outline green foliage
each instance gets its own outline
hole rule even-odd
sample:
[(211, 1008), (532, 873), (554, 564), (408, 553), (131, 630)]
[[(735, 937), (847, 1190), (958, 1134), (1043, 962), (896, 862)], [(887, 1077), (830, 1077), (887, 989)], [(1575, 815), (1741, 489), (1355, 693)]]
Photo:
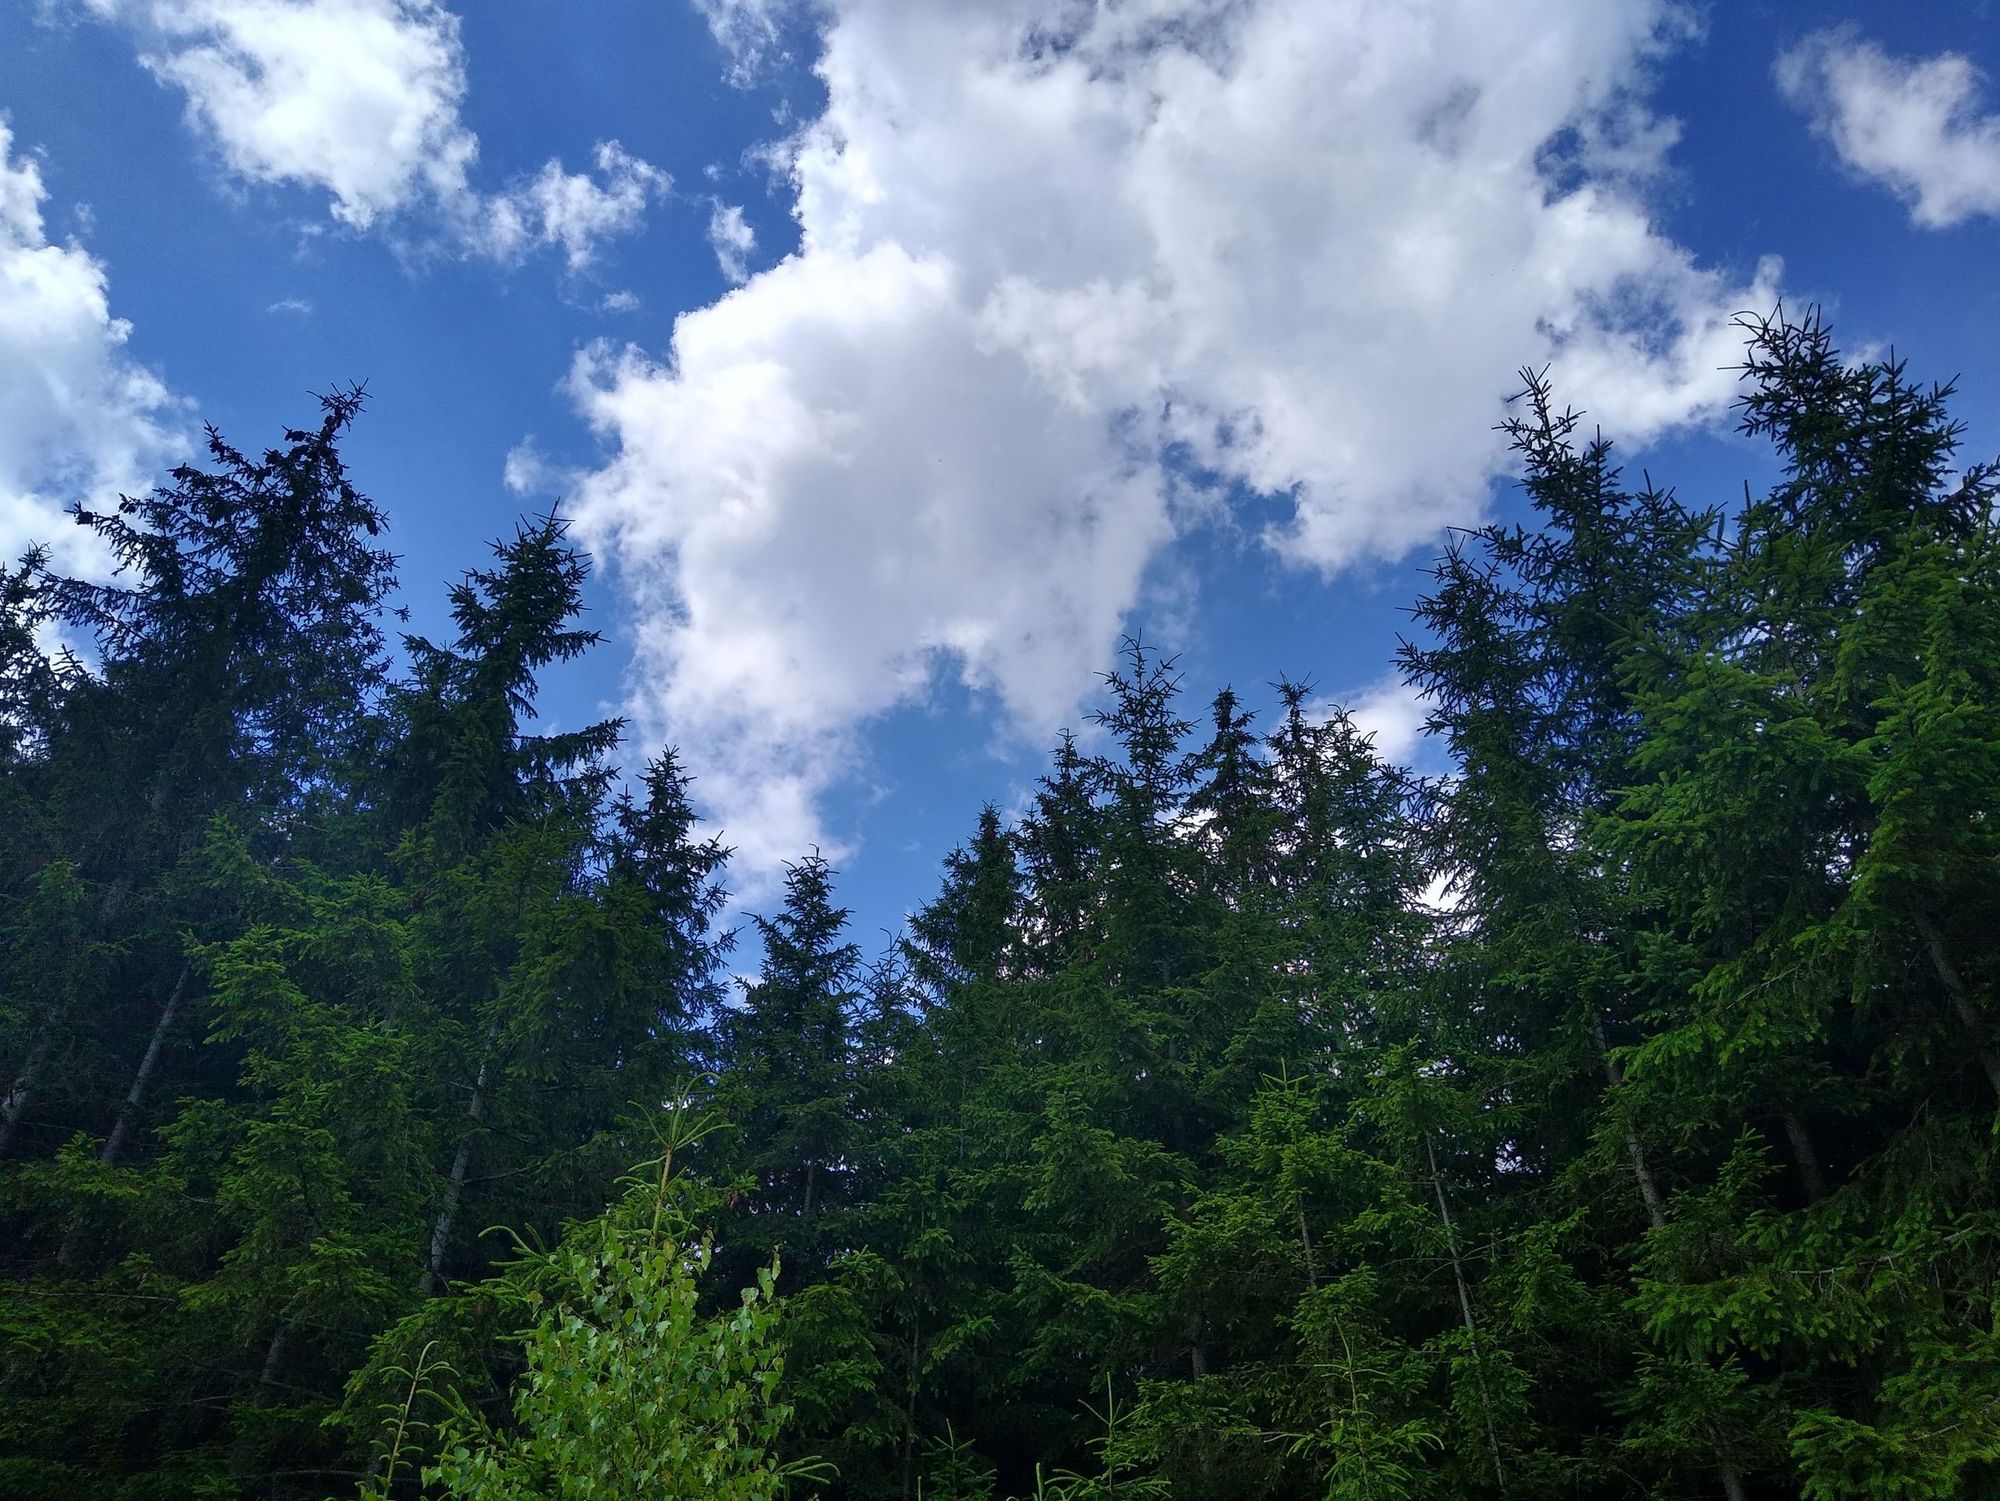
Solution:
[[(819, 855), (798, 861), (731, 995), (724, 862), (670, 749), (619, 786), (616, 722), (538, 734), (540, 681), (597, 643), (577, 622), (588, 568), (556, 515), (526, 521), (450, 591), (451, 640), (407, 639), (393, 671), (378, 628), (390, 565), (337, 453), (356, 394), (259, 459), (224, 444), (151, 496), (83, 517), (128, 566), (114, 586), (53, 577), (41, 552), (0, 582), (0, 1496), (31, 1496), (763, 1496), (813, 1489), (851, 1501), (1064, 1498), (1860, 1497), (1970, 1501), (2000, 1484), (2000, 541), (1995, 470), (1959, 463), (1950, 389), (1918, 386), (1897, 360), (1845, 359), (1815, 316), (1746, 320), (1741, 421), (1779, 461), (1770, 492), (1694, 506), (1620, 468), (1534, 371), (1507, 427), (1532, 520), (1453, 535), (1402, 657), (1452, 775), (1428, 783), (1384, 763), (1348, 715), (1283, 681), (1268, 719), (1227, 688), (1192, 713), (1170, 660), (1128, 641), (1087, 744), (1065, 734), (1016, 822), (987, 806), (902, 935), (871, 965)], [(682, 1080), (708, 1070), (733, 1132), (713, 1134)], [(42, 654), (51, 626), (93, 646), (92, 662)], [(620, 1175), (666, 1132), (643, 1182)]]
[(692, 1240), (668, 1178), (673, 1147), (690, 1141), (685, 1131), (670, 1139), (657, 1185), (639, 1181), (617, 1211), (575, 1228), (553, 1251), (525, 1257), (511, 1269), (502, 1295), (517, 1299), (538, 1315), (522, 1341), (523, 1368), (510, 1400), (512, 1424), (498, 1429), (469, 1409), (444, 1422), (427, 1476), (447, 1496), (483, 1501), (633, 1496), (750, 1501), (782, 1496), (791, 1482), (824, 1472), (809, 1462), (780, 1463), (776, 1448), (791, 1408), (778, 1395), (782, 1366), (775, 1266), (764, 1269), (733, 1310), (703, 1314), (700, 1283), (714, 1255), (708, 1240)]

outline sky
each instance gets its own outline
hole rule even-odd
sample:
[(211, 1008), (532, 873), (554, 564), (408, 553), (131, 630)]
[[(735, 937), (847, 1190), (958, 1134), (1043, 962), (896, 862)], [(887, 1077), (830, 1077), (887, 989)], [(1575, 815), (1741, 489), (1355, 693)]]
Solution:
[(1060, 728), (1081, 728), (1123, 635), (1177, 655), (1194, 715), (1225, 682), (1265, 707), (1282, 675), (1350, 707), (1390, 757), (1441, 770), (1392, 659), (1447, 529), (1525, 513), (1495, 428), (1524, 367), (1541, 368), (1638, 469), (1706, 504), (1769, 481), (1769, 457), (1732, 431), (1739, 313), (1820, 304), (1847, 350), (1906, 354), (1919, 376), (1957, 379), (1972, 456), (2000, 451), (2000, 16), (1988, 0), (1889, 6), (1602, 0), (789, 0), (20, 0), (0, 10), (0, 549), (46, 541), (73, 572), (104, 569), (64, 509), (147, 487), (215, 427), (253, 447), (314, 416), (313, 392), (365, 380), (371, 404), (345, 450), (357, 483), (389, 511), (413, 630), (444, 634), (443, 590), (521, 515), (559, 506), (597, 563), (588, 602), (605, 645), (543, 685), (550, 725), (626, 715), (631, 772), (662, 743), (679, 747), (747, 908), (767, 908), (786, 861), (818, 848), (834, 861), (862, 938), (897, 927), (986, 802), (1021, 807)]

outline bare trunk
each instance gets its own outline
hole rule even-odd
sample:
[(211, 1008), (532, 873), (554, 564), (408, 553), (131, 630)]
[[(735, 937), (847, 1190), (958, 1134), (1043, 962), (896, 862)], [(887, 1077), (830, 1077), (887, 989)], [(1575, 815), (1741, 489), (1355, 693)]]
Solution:
[(1986, 1034), (1986, 1029), (1971, 998), (1969, 990), (1947, 953), (1941, 933), (1924, 910), (1912, 908), (1912, 920), (1925, 944), (1933, 966), (1962, 1024), (1972, 1041), (1975, 1054), (1982, 1066), (1996, 1095), (2000, 1095), (2000, 1058), (1996, 1056)]
[(278, 1371), (288, 1343), (289, 1332), (286, 1325), (280, 1324), (270, 1340), (260, 1373), (259, 1381), (260, 1387), (265, 1394), (269, 1393), (275, 1385)]
[[(130, 1134), (131, 1128), (158, 1060), (164, 1041), (172, 1026), (191, 973), (191, 962), (184, 962), (176, 983), (164, 1006), (114, 1127), (100, 1153), (99, 1162), (107, 1167), (113, 1166)], [(80, 1215), (71, 1222), (57, 1251), (57, 1265), (65, 1269), (74, 1267), (86, 1227), (86, 1217)]]
[[(1664, 1202), (1651, 1172), (1636, 1132), (1628, 1123), (1624, 1129), (1625, 1142), (1634, 1173), (1652, 1228), (1657, 1231), (1665, 1228)], [(1611, 1054), (1601, 1016), (1593, 1014), (1591, 1022), (1604, 1073), (1611, 1090), (1615, 1093), (1622, 1084), (1621, 1072)], [(1747, 1501), (1740, 1473), (1732, 1463), (1718, 1455), (1718, 1475), (1728, 1501)]]
[(1314, 1247), (1310, 1235), (1302, 1197), (1297, 1204), (1297, 1217), (1309, 1287), (1317, 1289), (1318, 1277)]
[(443, 1289), (442, 1269), (451, 1241), (470, 1161), (471, 1133), (469, 1129), (458, 1144), (450, 1171), (443, 1204), (433, 1224), (428, 1253), (424, 1292), (427, 1297), (437, 1296)]
[(806, 1165), (806, 1173), (802, 1209), (802, 1218), (810, 1220), (813, 1213), (817, 1163), (816, 1160), (809, 1160)]
[(1483, 1418), (1498, 1487), (1504, 1494), (1506, 1483), (1500, 1445), (1497, 1437), (1473, 1312), (1455, 1231), (1430, 1137), (1426, 1134), (1423, 1141), (1446, 1240), (1463, 1321), (1473, 1359), (1475, 1375), (1479, 1388)]
[(909, 1348), (906, 1385), (905, 1429), (902, 1460), (902, 1501), (911, 1501), (915, 1479), (914, 1475), (915, 1413), (919, 1375), (920, 1343), (920, 1313), (913, 1311), (913, 1322)]
[[(1653, 1230), (1663, 1229), (1666, 1223), (1663, 1198), (1652, 1175), (1636, 1131), (1627, 1123), (1624, 1129), (1625, 1142), (1636, 1180)], [(1610, 1089), (1615, 1093), (1622, 1084), (1621, 1072), (1611, 1054), (1601, 1016), (1593, 1015), (1591, 1025), (1599, 1049), (1601, 1063)]]
[(1803, 1123), (1793, 1111), (1786, 1109), (1779, 1111), (1779, 1117), (1793, 1152), (1809, 1201), (1816, 1203), (1825, 1197), (1827, 1190), (1816, 1151)]
[[(130, 893), (134, 884), (133, 875), (128, 871), (119, 875), (107, 890), (104, 899), (101, 903), (97, 921), (97, 930), (101, 935), (108, 934), (112, 924)], [(160, 808), (164, 789), (156, 792), (151, 802), (152, 811), (157, 814)]]
[(100, 1153), (100, 1162), (107, 1166), (114, 1165), (121, 1153), (162, 1052), (164, 1041), (172, 1029), (191, 974), (191, 962), (184, 962), (175, 984), (161, 1012), (117, 1120)]
[(46, 1065), (53, 1043), (45, 1033), (31, 1051), (0, 1104), (0, 1156), (9, 1150), (18, 1124), (31, 1101), (41, 1070)]
[[(43, 1068), (53, 1048), (52, 1033), (56, 1018), (52, 1017), (0, 1103), (0, 1156), (4, 1156), (11, 1147), (18, 1124), (31, 1102)], [(97, 932), (105, 934), (132, 889), (133, 877), (127, 872), (119, 876), (107, 891), (97, 916)], [(157, 814), (162, 803), (163, 790), (156, 790), (151, 802), (152, 811)]]
[(1190, 1347), (1191, 1373), (1197, 1379), (1204, 1377), (1208, 1374), (1208, 1362), (1205, 1338), (1205, 1324), (1201, 1315), (1197, 1314), (1192, 1321), (1190, 1332), (1191, 1343)]
[(483, 1123), (486, 1106), (488, 1080), (493, 1062), (493, 1050), (498, 1040), (499, 1022), (497, 1016), (487, 1030), (486, 1053), (479, 1067), (467, 1113), (469, 1123), (457, 1146), (447, 1183), (444, 1201), (434, 1222), (430, 1239), (424, 1288), (426, 1296), (436, 1296), (443, 1288), (443, 1265), (449, 1249), (469, 1169), (474, 1135)]

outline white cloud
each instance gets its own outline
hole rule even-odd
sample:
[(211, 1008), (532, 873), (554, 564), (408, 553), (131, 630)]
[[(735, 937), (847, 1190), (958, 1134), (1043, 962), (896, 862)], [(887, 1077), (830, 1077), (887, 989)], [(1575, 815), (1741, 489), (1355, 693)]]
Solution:
[(472, 184), (480, 143), (459, 115), (468, 85), (458, 19), (433, 0), (85, 0), (96, 14), (129, 23), (141, 36), (142, 62), (158, 79), (184, 92), (190, 125), (213, 146), (224, 169), (245, 182), (301, 186), (327, 192), (333, 219), (358, 231), (387, 225), (409, 249), (450, 249), (512, 263), (536, 248), (561, 247), (573, 271), (589, 263), (603, 239), (637, 229), (650, 200), (666, 191), (667, 176), (610, 141), (596, 146), (595, 174), (566, 172), (555, 160), (527, 179), (490, 194)]
[(1815, 33), (1779, 56), (1775, 75), (1784, 98), (1806, 113), (1815, 132), (1830, 142), (1848, 168), (1888, 188), (1909, 206), (1912, 221), (1923, 227), (1945, 228), (1977, 215), (2000, 216), (2000, 112), (1984, 110), (1983, 77), (1968, 58), (1951, 52), (1916, 60), (1892, 57), (1848, 27)]
[(628, 289), (622, 289), (611, 292), (602, 298), (600, 305), (601, 311), (610, 314), (623, 314), (636, 311), (641, 305), (641, 300), (638, 294)]
[[(673, 365), (600, 344), (578, 361), (571, 388), (590, 423), (622, 446), (608, 467), (577, 480), (573, 500), (586, 536), (621, 557), (624, 583), (638, 606), (639, 693), (646, 730), (687, 736), (708, 804), (722, 814), (747, 871), (767, 873), (813, 844), (838, 847), (814, 820), (814, 799), (843, 764), (854, 725), (923, 689), (938, 653), (950, 656), (968, 681), (993, 690), (1021, 721), (1044, 726), (1063, 714), (1096, 665), (1148, 558), (1170, 533), (1153, 460), (1107, 443), (1096, 413), (1048, 408), (1018, 355), (985, 349), (952, 267), (885, 244), (860, 257), (792, 257), (676, 327)], [(877, 430), (893, 403), (908, 440), (884, 445)]]
[(506, 457), (503, 467), (503, 482), (512, 493), (526, 497), (561, 489), (562, 475), (551, 463), (532, 435), (515, 444)]
[[(1203, 508), (1177, 503), (1176, 476), (1189, 462), (1290, 505), (1266, 539), (1277, 557), (1322, 570), (1403, 552), (1476, 515), (1505, 454), (1491, 431), (1516, 366), (1553, 359), (1563, 393), (1629, 440), (1720, 413), (1733, 393), (1731, 312), (1775, 300), (1775, 265), (1746, 285), (1702, 265), (1654, 228), (1641, 195), (1674, 135), (1644, 104), (1647, 65), (1682, 24), (1669, 0), (1407, 0), (1141, 0), (1082, 7), (1065, 0), (841, 0), (822, 14), (826, 112), (785, 144), (802, 248), (677, 325), (666, 357), (598, 345), (578, 359), (571, 388), (610, 456), (573, 488), (585, 533), (616, 560), (641, 616), (636, 706), (644, 729), (683, 741), (710, 803), (753, 867), (827, 838), (814, 811), (869, 718), (922, 695), (936, 672), (958, 673), (1039, 739), (1088, 688), (1160, 551)], [(716, 14), (770, 17), (717, 0)]]
[(309, 316), (313, 311), (313, 304), (307, 299), (296, 297), (287, 297), (273, 302), (267, 306), (267, 312), (274, 314), (288, 314), (300, 316)]
[(600, 142), (593, 153), (599, 181), (588, 175), (566, 173), (558, 160), (550, 160), (534, 178), (499, 195), (488, 204), (484, 250), (503, 260), (518, 259), (527, 246), (562, 246), (570, 270), (579, 271), (591, 263), (602, 240), (634, 231), (642, 225), (650, 201), (665, 194), (672, 182), (665, 173), (625, 151), (618, 142)]
[(93, 536), (62, 514), (71, 501), (112, 503), (120, 491), (136, 493), (148, 487), (159, 467), (181, 446), (181, 407), (161, 380), (126, 353), (130, 324), (111, 314), (106, 267), (79, 244), (50, 244), (41, 211), (48, 194), (35, 156), (16, 154), (10, 125), (0, 116), (0, 562), (11, 563), (30, 543), (49, 543), (58, 568), (100, 574), (108, 564)]
[(1356, 730), (1373, 737), (1374, 751), (1386, 762), (1409, 767), (1423, 739), (1426, 711), (1419, 691), (1404, 681), (1400, 674), (1392, 674), (1354, 692), (1343, 704)]
[(754, 229), (745, 221), (742, 207), (735, 205), (726, 205), (717, 200), (713, 205), (708, 228), (708, 238), (724, 276), (733, 284), (740, 284), (748, 279), (748, 258), (756, 244)]
[(787, 0), (692, 0), (696, 10), (703, 17), (716, 41), (731, 61), (725, 76), (737, 87), (747, 87), (768, 69), (787, 59), (781, 47), (781, 17), (787, 6)]

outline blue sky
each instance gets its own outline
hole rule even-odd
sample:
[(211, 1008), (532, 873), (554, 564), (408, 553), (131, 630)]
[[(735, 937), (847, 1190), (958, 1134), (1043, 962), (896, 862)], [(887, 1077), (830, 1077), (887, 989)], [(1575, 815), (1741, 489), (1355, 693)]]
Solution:
[(1545, 363), (1639, 465), (1706, 501), (1766, 477), (1766, 458), (1729, 434), (1731, 313), (1818, 300), (1851, 349), (1894, 344), (1923, 375), (1958, 376), (1974, 453), (2000, 448), (2000, 30), (1989, 4), (1676, 6), (1660, 0), (984, 0), (534, 0), (449, 8), (419, 0), (40, 0), (0, 17), (0, 543), (54, 535), (87, 570), (61, 507), (159, 474), (207, 420), (249, 445), (310, 414), (310, 391), (365, 378), (374, 400), (348, 451), (358, 481), (390, 511), (417, 628), (439, 629), (443, 586), (519, 513), (562, 500), (602, 564), (591, 605), (608, 645), (545, 688), (551, 719), (631, 714), (636, 748), (679, 742), (759, 904), (782, 860), (816, 843), (836, 856), (864, 938), (922, 899), (983, 800), (1017, 803), (1127, 629), (1180, 654), (1195, 710), (1224, 681), (1260, 700), (1281, 673), (1359, 705), (1389, 751), (1434, 765), (1389, 660), (1442, 528), (1518, 508), (1490, 430), (1519, 365)]

